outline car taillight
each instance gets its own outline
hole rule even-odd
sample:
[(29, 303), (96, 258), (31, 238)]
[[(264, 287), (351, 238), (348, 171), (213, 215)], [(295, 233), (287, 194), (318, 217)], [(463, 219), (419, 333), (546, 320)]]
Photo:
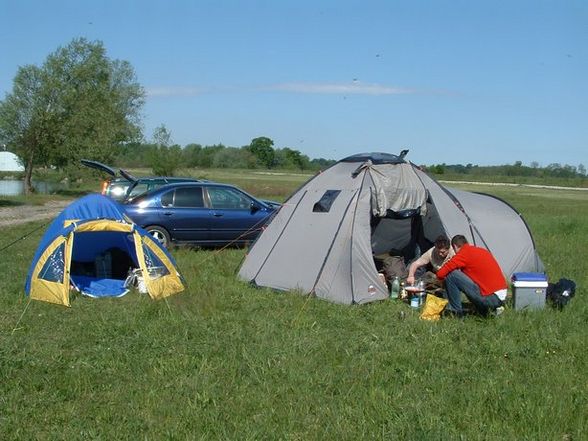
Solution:
[(107, 194), (107, 190), (109, 182), (107, 181), (103, 181), (102, 185), (101, 194), (105, 195)]

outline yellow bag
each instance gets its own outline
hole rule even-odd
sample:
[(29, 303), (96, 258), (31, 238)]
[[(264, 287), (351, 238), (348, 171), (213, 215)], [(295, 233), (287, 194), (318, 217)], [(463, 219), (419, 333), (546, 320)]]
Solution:
[(434, 295), (431, 294), (427, 295), (423, 311), (420, 316), (421, 319), (426, 320), (431, 320), (435, 321), (440, 319), (440, 315), (443, 310), (447, 304), (448, 300), (437, 297)]

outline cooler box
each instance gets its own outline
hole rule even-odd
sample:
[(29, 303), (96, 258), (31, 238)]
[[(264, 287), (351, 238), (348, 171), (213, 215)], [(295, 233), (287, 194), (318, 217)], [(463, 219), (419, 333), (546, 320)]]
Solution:
[(539, 273), (522, 273), (514, 273), (512, 276), (512, 287), (514, 306), (514, 310), (531, 309), (540, 309), (544, 307), (546, 299), (546, 294), (548, 283), (546, 275)]

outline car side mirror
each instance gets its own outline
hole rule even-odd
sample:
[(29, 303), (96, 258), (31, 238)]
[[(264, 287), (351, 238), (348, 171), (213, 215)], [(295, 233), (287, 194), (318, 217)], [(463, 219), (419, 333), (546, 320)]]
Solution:
[(254, 201), (252, 201), (250, 205), (251, 212), (253, 213), (261, 209), (261, 206), (257, 203)]

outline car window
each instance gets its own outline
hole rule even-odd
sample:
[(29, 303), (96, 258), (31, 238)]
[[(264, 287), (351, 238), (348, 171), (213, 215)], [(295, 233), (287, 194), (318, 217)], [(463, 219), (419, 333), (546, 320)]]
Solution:
[(111, 197), (115, 199), (120, 199), (124, 198), (130, 184), (129, 182), (118, 182), (114, 183), (111, 183), (108, 189), (106, 194)]
[(163, 207), (172, 207), (173, 205), (174, 191), (172, 190), (165, 193), (161, 196), (161, 203)]
[(137, 183), (131, 190), (129, 195), (126, 197), (132, 197), (146, 192), (150, 189), (147, 183)]
[[(175, 190), (175, 196), (173, 205), (177, 207), (201, 208), (204, 207), (203, 195), (201, 187), (191, 187), (187, 188), (179, 188)], [(163, 204), (163, 197), (162, 202)]]
[(252, 200), (244, 194), (237, 190), (232, 188), (222, 187), (208, 187), (208, 192), (212, 209), (250, 209)]

